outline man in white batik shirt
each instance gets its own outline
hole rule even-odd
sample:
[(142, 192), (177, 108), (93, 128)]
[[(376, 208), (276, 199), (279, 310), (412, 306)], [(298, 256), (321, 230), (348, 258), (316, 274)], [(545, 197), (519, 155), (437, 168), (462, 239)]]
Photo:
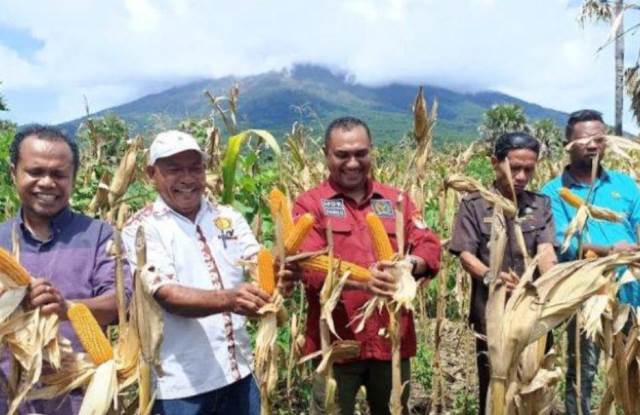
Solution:
[(259, 393), (251, 373), (252, 355), (249, 336), (245, 327), (245, 315), (253, 316), (270, 298), (264, 291), (245, 281), (244, 271), (237, 261), (254, 258), (260, 248), (243, 215), (230, 207), (212, 203), (203, 197), (205, 186), (204, 154), (192, 136), (178, 131), (168, 131), (158, 135), (150, 146), (147, 172), (159, 194), (156, 201), (134, 215), (125, 228), (123, 235), (129, 258), (135, 265), (135, 236), (139, 226), (144, 226), (147, 248), (147, 263), (155, 267), (153, 281), (146, 281), (153, 296), (163, 309), (164, 329), (160, 358), (164, 375), (155, 379), (157, 395), (152, 414), (214, 414), (253, 415), (259, 413)]

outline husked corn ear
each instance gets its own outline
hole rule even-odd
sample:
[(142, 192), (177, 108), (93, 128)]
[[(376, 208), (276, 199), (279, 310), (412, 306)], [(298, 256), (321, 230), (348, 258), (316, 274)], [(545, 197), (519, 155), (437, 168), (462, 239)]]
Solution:
[[(334, 270), (340, 264), (338, 274), (343, 274), (348, 271), (350, 272), (349, 278), (357, 281), (364, 282), (368, 281), (371, 277), (370, 271), (366, 268), (346, 261), (341, 261), (334, 258), (333, 263)], [(327, 272), (329, 268), (329, 256), (325, 255), (320, 255), (301, 261), (300, 263), (302, 267), (310, 270)]]
[(291, 254), (297, 251), (311, 229), (315, 223), (314, 217), (310, 213), (306, 213), (299, 217), (294, 226), (291, 232), (288, 236), (285, 241), (285, 250), (287, 254)]
[(293, 230), (294, 227), (288, 197), (277, 188), (273, 188), (269, 194), (268, 201), (273, 220), (275, 221), (277, 216), (279, 218), (282, 226), (282, 230), (283, 238), (286, 240)]
[(99, 365), (113, 358), (113, 349), (94, 316), (86, 305), (78, 302), (73, 304), (68, 308), (67, 315), (83, 347), (90, 357), (94, 364)]
[(17, 261), (15, 257), (5, 250), (0, 247), (0, 273), (4, 274), (7, 276), (18, 285), (21, 286), (27, 285), (31, 282), (31, 278), (29, 274), (23, 266)]
[(258, 280), (260, 288), (270, 295), (274, 293), (276, 282), (274, 268), (274, 258), (272, 254), (269, 250), (262, 248), (259, 252), (257, 257), (258, 271)]
[[(604, 220), (614, 222), (619, 222), (623, 219), (620, 215), (613, 211), (605, 208), (601, 208), (596, 206), (590, 205), (592, 206), (588, 206), (590, 216), (596, 219)], [(562, 199), (575, 208), (579, 208), (585, 205), (585, 201), (578, 196), (574, 194), (567, 188), (563, 187), (559, 192)]]
[(571, 192), (568, 188), (564, 187), (560, 189), (559, 193), (562, 199), (570, 205), (576, 208), (580, 207), (580, 206), (584, 205), (585, 202), (579, 197)]
[(584, 256), (585, 259), (594, 259), (598, 258), (598, 254), (592, 250), (587, 250), (587, 251)]
[(390, 260), (394, 257), (394, 252), (390, 241), (383, 224), (379, 217), (371, 211), (366, 216), (367, 225), (373, 242), (376, 257), (379, 261)]

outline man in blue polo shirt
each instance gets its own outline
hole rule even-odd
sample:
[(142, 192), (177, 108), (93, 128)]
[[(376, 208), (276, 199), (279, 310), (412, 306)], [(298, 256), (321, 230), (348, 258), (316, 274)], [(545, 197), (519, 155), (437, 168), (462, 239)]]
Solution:
[[(582, 235), (581, 248), (582, 253), (592, 251), (601, 257), (614, 253), (639, 249), (637, 238), (637, 230), (640, 225), (640, 191), (635, 181), (627, 175), (619, 171), (605, 170), (599, 163), (597, 177), (592, 183), (592, 164), (595, 158), (600, 162), (606, 147), (605, 133), (606, 127), (599, 112), (591, 110), (580, 110), (570, 115), (565, 132), (566, 144), (574, 143), (569, 147), (570, 163), (565, 169), (562, 175), (552, 180), (542, 188), (542, 192), (551, 198), (552, 211), (555, 223), (557, 242), (562, 243), (567, 226), (577, 213), (577, 209), (564, 202), (558, 193), (561, 188), (566, 187), (573, 193), (593, 205), (609, 209), (621, 215), (624, 219), (617, 223), (593, 219), (588, 219)], [(580, 342), (581, 362), (581, 406), (583, 415), (590, 413), (589, 406), (593, 379), (597, 370), (599, 348), (582, 334)], [(577, 414), (576, 392), (575, 321), (571, 320), (568, 329), (568, 362), (566, 380), (566, 414)], [(640, 283), (634, 281), (623, 285), (618, 294), (621, 301), (640, 307)], [(577, 236), (574, 236), (568, 249), (557, 256), (560, 262), (572, 261), (579, 257)]]

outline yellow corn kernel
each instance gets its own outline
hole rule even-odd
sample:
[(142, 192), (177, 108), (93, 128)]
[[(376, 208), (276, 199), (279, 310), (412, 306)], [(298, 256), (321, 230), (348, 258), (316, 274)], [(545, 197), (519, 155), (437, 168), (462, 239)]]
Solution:
[(562, 199), (570, 205), (576, 208), (578, 208), (583, 205), (584, 205), (585, 202), (579, 197), (571, 192), (568, 188), (564, 187), (560, 189), (559, 193)]
[(4, 274), (12, 280), (12, 281), (19, 286), (29, 285), (31, 281), (31, 278), (27, 270), (17, 261), (15, 257), (5, 250), (0, 247), (0, 273)]
[(273, 188), (269, 194), (268, 202), (272, 217), (275, 224), (276, 218), (279, 218), (282, 226), (282, 237), (286, 240), (293, 230), (293, 221), (289, 204), (289, 201), (286, 195), (277, 188)]
[[(622, 219), (620, 215), (613, 211), (595, 206), (589, 206), (589, 212), (590, 216), (596, 219), (604, 220), (614, 222), (620, 222)], [(585, 201), (578, 196), (574, 194), (567, 188), (563, 187), (559, 192), (561, 198), (573, 207), (578, 208), (585, 205)]]
[(377, 261), (390, 260), (394, 257), (394, 252), (390, 241), (383, 224), (379, 217), (371, 211), (366, 216), (367, 225), (372, 239)]
[(584, 256), (585, 259), (594, 259), (598, 258), (598, 254), (592, 250), (587, 250), (587, 251)]
[(299, 217), (294, 226), (292, 232), (288, 236), (285, 241), (285, 251), (288, 255), (296, 252), (300, 247), (309, 232), (312, 228), (315, 223), (314, 217), (310, 213), (306, 213)]
[(257, 265), (258, 281), (260, 288), (270, 295), (274, 293), (276, 282), (274, 267), (274, 258), (272, 254), (269, 250), (262, 248), (259, 252), (257, 258)]
[(83, 303), (77, 302), (70, 305), (67, 311), (67, 316), (71, 323), (83, 347), (90, 357), (94, 364), (99, 365), (113, 358), (113, 348), (93, 315), (87, 306)]
[[(348, 271), (350, 272), (350, 279), (361, 282), (367, 282), (371, 277), (371, 273), (367, 268), (345, 261), (341, 261), (334, 258), (333, 263), (334, 270), (338, 267), (339, 264), (338, 274), (341, 275)], [(301, 266), (305, 269), (316, 271), (327, 272), (329, 268), (329, 257), (326, 255), (321, 255), (300, 261)]]

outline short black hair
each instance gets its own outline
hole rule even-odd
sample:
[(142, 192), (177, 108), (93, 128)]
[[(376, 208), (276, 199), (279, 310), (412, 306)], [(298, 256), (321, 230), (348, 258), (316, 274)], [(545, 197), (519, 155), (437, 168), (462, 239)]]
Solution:
[(526, 132), (509, 132), (501, 135), (495, 142), (493, 154), (499, 161), (503, 161), (511, 150), (524, 149), (528, 149), (533, 151), (538, 155), (540, 151), (540, 143), (536, 139)]
[(16, 133), (10, 146), (10, 161), (12, 165), (17, 166), (20, 156), (20, 146), (25, 139), (31, 136), (35, 136), (39, 139), (53, 141), (63, 141), (68, 145), (71, 151), (73, 160), (73, 168), (74, 177), (77, 172), (79, 167), (79, 151), (78, 146), (75, 140), (69, 137), (60, 129), (49, 125), (31, 124), (19, 129)]
[(572, 112), (569, 116), (565, 130), (565, 139), (569, 141), (573, 133), (575, 125), (580, 122), (593, 121), (598, 121), (604, 124), (601, 112), (595, 110), (589, 109), (585, 109)]
[(368, 125), (362, 120), (358, 118), (351, 116), (346, 116), (335, 119), (330, 123), (325, 132), (324, 137), (324, 142), (325, 148), (328, 147), (329, 142), (332, 132), (337, 129), (351, 130), (352, 129), (359, 126), (364, 128), (370, 143), (372, 143), (372, 137)]

